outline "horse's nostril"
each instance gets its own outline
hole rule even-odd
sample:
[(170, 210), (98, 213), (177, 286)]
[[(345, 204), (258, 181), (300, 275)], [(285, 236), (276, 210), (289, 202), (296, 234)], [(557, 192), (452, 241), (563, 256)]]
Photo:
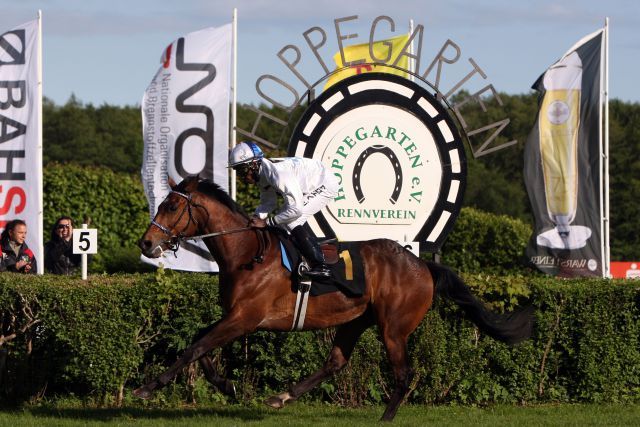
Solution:
[(151, 248), (151, 241), (149, 240), (141, 240), (140, 242), (140, 246), (143, 250), (147, 250)]

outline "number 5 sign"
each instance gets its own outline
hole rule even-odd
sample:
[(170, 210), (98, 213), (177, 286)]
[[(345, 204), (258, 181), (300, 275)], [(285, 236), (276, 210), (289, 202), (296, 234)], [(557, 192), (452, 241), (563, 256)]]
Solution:
[(97, 254), (97, 229), (88, 229), (84, 228), (82, 229), (73, 229), (72, 244), (73, 254)]

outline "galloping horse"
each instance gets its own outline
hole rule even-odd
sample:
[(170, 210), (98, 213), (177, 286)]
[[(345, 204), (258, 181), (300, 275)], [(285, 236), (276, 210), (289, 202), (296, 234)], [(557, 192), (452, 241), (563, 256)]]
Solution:
[[(158, 258), (164, 250), (175, 248), (180, 239), (192, 236), (215, 234), (202, 239), (218, 264), (221, 299), (225, 315), (198, 340), (165, 372), (156, 379), (134, 391), (139, 398), (150, 398), (153, 391), (167, 384), (188, 364), (199, 360), (209, 381), (227, 388), (229, 383), (216, 376), (207, 352), (257, 330), (288, 331), (292, 326), (296, 293), (292, 290), (291, 273), (281, 265), (279, 239), (273, 231), (247, 228), (249, 219), (227, 193), (211, 182), (189, 177), (176, 186), (159, 206), (155, 217), (139, 242), (144, 256)], [(461, 307), (481, 330), (494, 338), (509, 343), (516, 343), (529, 337), (532, 329), (532, 314), (529, 308), (506, 315), (499, 315), (486, 310), (481, 302), (475, 298), (460, 278), (443, 266), (423, 261), (395, 242), (383, 238), (359, 243), (359, 251), (363, 260), (367, 288), (361, 297), (349, 297), (339, 291), (309, 298), (304, 330), (337, 327), (332, 349), (323, 367), (285, 392), (267, 399), (265, 403), (279, 409), (287, 402), (295, 400), (346, 365), (359, 337), (369, 326), (378, 325), (393, 370), (395, 389), (381, 418), (386, 421), (392, 420), (409, 389), (413, 374), (409, 361), (407, 340), (431, 306), (435, 293), (451, 299)], [(262, 251), (264, 257), (261, 263), (254, 262), (254, 257)]]

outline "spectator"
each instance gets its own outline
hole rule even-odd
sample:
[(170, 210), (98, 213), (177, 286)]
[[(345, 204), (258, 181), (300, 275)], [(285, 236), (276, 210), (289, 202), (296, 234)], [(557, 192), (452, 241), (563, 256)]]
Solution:
[(45, 271), (49, 273), (64, 275), (71, 275), (76, 272), (81, 263), (81, 254), (72, 254), (72, 248), (73, 220), (67, 216), (63, 216), (58, 218), (53, 227), (51, 234), (51, 240), (46, 243), (44, 252), (45, 262)]
[(7, 271), (34, 274), (37, 273), (37, 263), (34, 254), (28, 247), (25, 241), (27, 233), (27, 224), (18, 218), (7, 223), (5, 228), (0, 236), (0, 271)]

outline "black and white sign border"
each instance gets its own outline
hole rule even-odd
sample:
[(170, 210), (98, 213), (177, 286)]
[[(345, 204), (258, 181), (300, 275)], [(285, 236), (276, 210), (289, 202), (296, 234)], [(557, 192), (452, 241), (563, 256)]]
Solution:
[[(411, 113), (423, 123), (432, 134), (439, 154), (442, 171), (442, 181), (435, 206), (427, 220), (413, 240), (420, 242), (420, 250), (424, 252), (435, 252), (442, 246), (460, 211), (466, 183), (467, 166), (463, 142), (452, 119), (440, 102), (423, 87), (403, 77), (385, 73), (364, 73), (344, 80), (330, 87), (311, 103), (294, 129), (288, 148), (287, 155), (313, 158), (316, 145), (323, 133), (334, 120), (350, 110), (367, 105), (378, 104), (400, 109)], [(335, 233), (331, 228), (321, 212), (315, 215), (316, 221), (327, 237), (335, 237)]]

